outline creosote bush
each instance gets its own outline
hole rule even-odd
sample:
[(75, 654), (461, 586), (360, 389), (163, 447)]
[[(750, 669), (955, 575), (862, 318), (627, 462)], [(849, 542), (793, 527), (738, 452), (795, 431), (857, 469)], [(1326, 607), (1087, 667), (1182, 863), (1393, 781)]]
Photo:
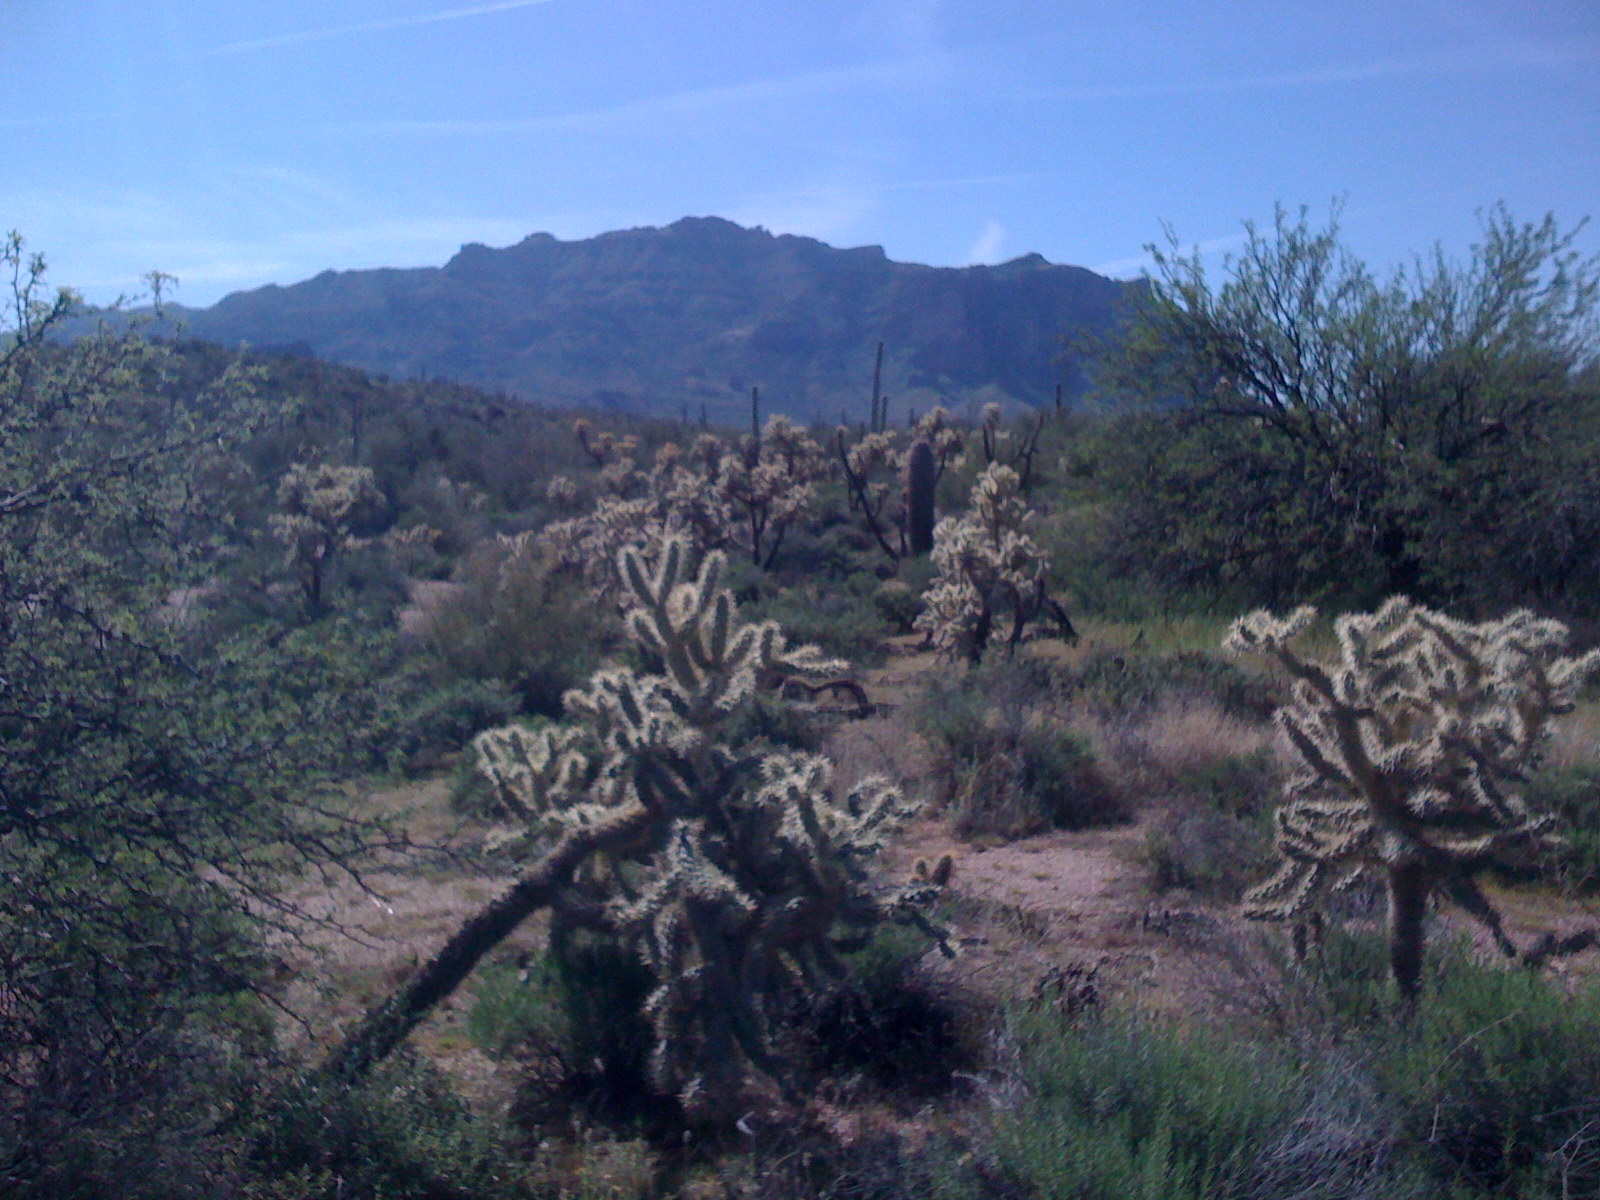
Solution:
[(414, 634), (432, 672), (448, 681), (467, 683), (496, 681), (512, 692), (522, 712), (558, 716), (564, 692), (582, 682), (599, 664), (605, 647), (619, 638), (616, 621), (604, 609), (598, 610), (582, 584), (563, 572), (534, 537), (500, 538), (481, 546), (458, 565), (452, 590), (423, 609)]

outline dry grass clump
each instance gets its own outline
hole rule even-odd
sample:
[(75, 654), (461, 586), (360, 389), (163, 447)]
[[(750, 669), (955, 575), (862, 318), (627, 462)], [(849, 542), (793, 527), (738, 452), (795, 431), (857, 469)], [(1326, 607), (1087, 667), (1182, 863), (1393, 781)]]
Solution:
[(1270, 725), (1230, 711), (1212, 697), (1194, 693), (1178, 693), (1135, 711), (1086, 713), (1075, 718), (1078, 728), (1088, 736), (1106, 769), (1126, 792), (1153, 800), (1166, 800), (1200, 794), (1207, 797), (1225, 783), (1229, 764), (1274, 760), (1275, 735)]
[(994, 660), (959, 674), (934, 679), (914, 703), (914, 721), (932, 747), (936, 799), (960, 837), (1015, 839), (1053, 829), (1078, 829), (1120, 822), (1129, 815), (1124, 795), (1103, 770), (1092, 745), (1077, 726), (1069, 696), (1059, 687), (1049, 664), (1021, 655)]
[[(1266, 817), (1283, 771), (1282, 750), (1269, 718), (1274, 698), (1263, 676), (1239, 669), (1215, 653), (1181, 649), (1159, 652), (1124, 636), (1059, 659), (1053, 664), (1070, 727), (1087, 743), (1104, 779), (1139, 812), (1148, 829), (1144, 857), (1151, 884), (1158, 890), (1181, 889), (1231, 899), (1267, 860), (1271, 841)], [(1168, 641), (1196, 634), (1186, 627), (1169, 631)]]

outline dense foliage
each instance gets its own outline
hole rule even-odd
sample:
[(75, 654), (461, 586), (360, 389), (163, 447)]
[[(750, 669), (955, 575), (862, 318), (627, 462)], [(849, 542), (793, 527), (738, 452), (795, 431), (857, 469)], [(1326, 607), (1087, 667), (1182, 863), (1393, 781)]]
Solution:
[(1249, 227), (1246, 249), (1225, 261), (1226, 280), (1213, 284), (1199, 255), (1159, 252), (1156, 277), (1121, 349), (1106, 360), (1102, 382), (1111, 393), (1161, 402), (1166, 408), (1121, 426), (1114, 489), (1126, 562), (1164, 586), (1276, 605), (1317, 597), (1367, 606), (1398, 592), (1429, 601), (1492, 607), (1528, 600), (1592, 611), (1591, 569), (1600, 546), (1600, 354), (1595, 323), (1600, 261), (1582, 259), (1555, 220), (1520, 225), (1498, 208), (1485, 219), (1481, 241), (1464, 264), (1436, 254), (1382, 281), (1340, 244), (1336, 223), (1319, 230), (1280, 211), (1272, 231)]

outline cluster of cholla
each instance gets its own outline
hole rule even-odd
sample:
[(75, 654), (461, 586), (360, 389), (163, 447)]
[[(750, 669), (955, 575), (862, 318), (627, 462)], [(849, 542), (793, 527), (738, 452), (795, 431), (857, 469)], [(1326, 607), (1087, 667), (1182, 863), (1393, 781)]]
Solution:
[[(737, 446), (704, 432), (686, 448), (670, 442), (659, 448), (650, 471), (636, 463), (637, 439), (592, 433), (585, 421), (577, 423), (579, 441), (599, 467), (603, 493), (591, 512), (547, 526), (538, 541), (557, 561), (581, 573), (601, 592), (616, 592), (622, 583), (615, 567), (624, 548), (651, 554), (669, 538), (685, 537), (698, 555), (718, 550), (743, 550), (758, 564), (769, 565), (790, 526), (807, 511), (813, 499), (815, 480), (822, 474), (823, 454), (816, 442), (784, 416), (771, 417), (760, 436), (746, 435)], [(577, 497), (576, 485), (562, 478), (553, 484), (552, 498), (570, 505)]]
[(285, 545), (286, 562), (295, 573), (309, 608), (316, 610), (322, 606), (327, 572), (340, 552), (360, 544), (351, 527), (375, 510), (384, 500), (371, 468), (292, 463), (278, 484), (277, 501), (280, 511), (269, 516), (269, 527), (274, 537)]
[(972, 492), (968, 512), (941, 520), (935, 530), (932, 556), (938, 572), (924, 597), (924, 608), (915, 625), (926, 632), (939, 652), (976, 661), (989, 643), (996, 622), (1009, 615), (1012, 625), (1008, 641), (1013, 645), (1020, 641), (1029, 622), (1041, 615), (1051, 615), (1069, 636), (1071, 627), (1059, 605), (1049, 598), (1044, 584), (1049, 561), (1026, 532), (1033, 516), (1021, 493), (1019, 475), (1009, 467), (994, 462), (981, 474)]
[(517, 726), (484, 734), (474, 742), (480, 763), (521, 837), (539, 841), (645, 814), (634, 842), (586, 861), (557, 907), (563, 916), (636, 946), (656, 980), (646, 1008), (657, 1039), (651, 1062), (654, 1084), (695, 1108), (733, 1095), (748, 1063), (781, 1083), (785, 1072), (768, 1039), (764, 1004), (784, 979), (814, 984), (840, 970), (829, 941), (842, 924), (868, 923), (887, 917), (925, 924), (915, 906), (932, 892), (927, 879), (890, 896), (873, 889), (863, 867), (886, 833), (910, 815), (911, 805), (882, 779), (868, 779), (840, 796), (831, 787), (829, 762), (813, 755), (754, 752), (722, 742), (718, 731), (764, 677), (833, 674), (841, 668), (809, 647), (791, 647), (775, 623), (741, 623), (731, 594), (719, 585), (725, 557), (708, 554), (694, 571), (691, 545), (682, 537), (669, 539), (653, 558), (627, 549), (619, 562), (628, 602), (627, 628), (654, 670), (605, 669), (565, 699), (569, 724), (532, 733)]
[(1403, 993), (1416, 995), (1423, 917), (1430, 895), (1443, 894), (1486, 925), (1507, 954), (1515, 952), (1472, 874), (1490, 862), (1552, 844), (1551, 817), (1531, 810), (1514, 789), (1538, 761), (1553, 717), (1569, 710), (1585, 680), (1600, 667), (1600, 650), (1576, 658), (1562, 655), (1569, 631), (1562, 624), (1522, 611), (1482, 624), (1465, 623), (1396, 597), (1375, 613), (1342, 615), (1335, 623), (1340, 657), (1326, 664), (1305, 659), (1290, 646), (1316, 615), (1305, 607), (1282, 619), (1262, 610), (1236, 621), (1224, 644), (1230, 651), (1267, 653), (1294, 677), (1292, 698), (1275, 716), (1301, 761), (1276, 814), (1280, 871), (1245, 896), (1248, 915), (1293, 921), (1316, 915), (1324, 898), (1377, 871), (1389, 886), (1393, 967)]
[(927, 547), (918, 545), (913, 528), (923, 516), (928, 530), (932, 528), (933, 489), (946, 469), (963, 461), (966, 440), (944, 407), (936, 406), (913, 424), (906, 447), (902, 449), (899, 437), (886, 431), (865, 432), (852, 443), (848, 427), (840, 425), (836, 433), (836, 454), (845, 478), (851, 512), (860, 513), (876, 542), (892, 559), (927, 552)]
[(745, 434), (738, 449), (724, 456), (715, 482), (737, 516), (741, 543), (757, 564), (770, 565), (788, 529), (808, 511), (814, 498), (814, 484), (826, 471), (822, 448), (806, 431), (780, 414), (770, 418), (758, 436)]

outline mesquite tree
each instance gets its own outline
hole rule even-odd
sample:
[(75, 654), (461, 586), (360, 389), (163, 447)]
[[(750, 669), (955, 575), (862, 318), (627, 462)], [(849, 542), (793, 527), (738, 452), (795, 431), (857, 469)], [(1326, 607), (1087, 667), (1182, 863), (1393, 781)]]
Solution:
[[(1487, 865), (1546, 847), (1554, 841), (1552, 817), (1529, 809), (1515, 789), (1539, 759), (1553, 718), (1570, 710), (1583, 682), (1600, 668), (1600, 651), (1565, 657), (1566, 626), (1522, 610), (1483, 624), (1467, 624), (1396, 596), (1375, 613), (1342, 615), (1334, 624), (1340, 653), (1333, 662), (1315, 662), (1292, 647), (1316, 614), (1306, 606), (1281, 619), (1263, 610), (1237, 620), (1224, 641), (1228, 650), (1269, 654), (1294, 678), (1292, 697), (1275, 718), (1301, 760), (1276, 813), (1277, 847), (1284, 860), (1276, 875), (1245, 894), (1247, 916), (1297, 922), (1296, 949), (1302, 949), (1307, 921), (1320, 925), (1323, 899), (1375, 873), (1388, 886), (1391, 971), (1403, 998), (1418, 997), (1427, 904), (1434, 895), (1450, 899), (1487, 928), (1507, 957), (1519, 955), (1474, 876)], [(1531, 963), (1549, 955), (1549, 945), (1521, 956)]]

